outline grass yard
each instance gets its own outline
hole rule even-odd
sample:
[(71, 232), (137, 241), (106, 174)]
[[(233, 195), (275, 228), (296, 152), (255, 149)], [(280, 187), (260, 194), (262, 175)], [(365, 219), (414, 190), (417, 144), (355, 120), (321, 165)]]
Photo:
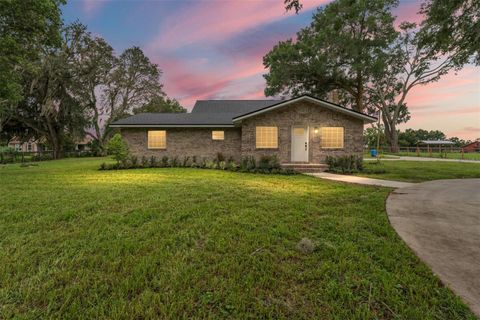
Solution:
[[(420, 152), (418, 155), (419, 157), (434, 158), (441, 158), (445, 156), (449, 159), (462, 159), (462, 155), (461, 152), (449, 152), (440, 154), (438, 151), (430, 153), (426, 152)], [(415, 151), (412, 147), (412, 151), (408, 152), (404, 151), (396, 153), (380, 153), (380, 157), (393, 157), (404, 156), (417, 157), (417, 153)], [(471, 153), (464, 153), (463, 159), (468, 160), (478, 160), (480, 163), (480, 153), (476, 152)], [(364, 158), (371, 157), (370, 152), (364, 153)]]
[[(435, 277), (401, 241), (389, 224), (383, 207), (389, 189), (335, 183), (304, 176), (255, 175), (211, 170), (173, 168), (120, 171), (97, 171), (98, 166), (104, 159), (84, 159), (43, 162), (36, 167), (21, 167), (17, 164), (0, 167), (0, 318), (38, 319), (43, 318), (108, 318), (121, 319), (164, 318), (223, 318), (386, 319), (474, 319), (473, 315), (461, 301)], [(304, 236), (314, 241), (317, 248), (311, 253), (300, 253), (295, 246)]]
[(442, 179), (480, 178), (480, 164), (472, 163), (446, 162), (404, 161), (390, 161), (381, 161), (379, 165), (376, 161), (364, 161), (364, 167), (366, 172), (357, 173), (355, 175), (381, 179), (401, 181), (412, 182), (419, 182)]

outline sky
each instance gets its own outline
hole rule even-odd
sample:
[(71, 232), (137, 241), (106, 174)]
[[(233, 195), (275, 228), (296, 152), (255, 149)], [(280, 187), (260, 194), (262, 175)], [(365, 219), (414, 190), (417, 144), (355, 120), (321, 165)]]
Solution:
[[(166, 94), (176, 99), (190, 111), (197, 99), (267, 99), (264, 95), (265, 81), (262, 75), (268, 72), (263, 67), (263, 57), (280, 41), (295, 37), (297, 31), (309, 25), (317, 7), (327, 4), (330, 0), (303, 0), (304, 8), (298, 15), (285, 11), (282, 0), (78, 0), (70, 0), (62, 9), (65, 22), (79, 21), (87, 25), (92, 34), (103, 38), (111, 44), (117, 54), (132, 46), (139, 46), (154, 63), (163, 71), (162, 80)], [(443, 131), (450, 137), (455, 136), (465, 139), (480, 139), (480, 68), (468, 65), (460, 71), (447, 74), (438, 82), (414, 88), (406, 101), (411, 113), (411, 120), (399, 128), (418, 128)], [(401, 0), (399, 7), (395, 9), (396, 24), (405, 21), (419, 22), (423, 19), (418, 13), (420, 1), (410, 0)]]

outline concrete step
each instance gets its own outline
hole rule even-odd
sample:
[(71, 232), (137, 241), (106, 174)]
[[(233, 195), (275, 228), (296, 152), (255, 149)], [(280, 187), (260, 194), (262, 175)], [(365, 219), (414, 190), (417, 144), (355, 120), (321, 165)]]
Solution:
[(327, 170), (328, 169), (328, 165), (319, 163), (284, 163), (283, 162), (282, 167), (286, 169), (291, 169), (298, 172), (307, 173), (323, 172)]

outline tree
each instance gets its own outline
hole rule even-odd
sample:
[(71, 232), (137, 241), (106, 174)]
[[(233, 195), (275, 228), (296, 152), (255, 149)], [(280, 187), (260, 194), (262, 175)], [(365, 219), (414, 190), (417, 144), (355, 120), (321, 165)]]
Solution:
[(11, 116), (13, 123), (17, 122), (19, 125), (12, 127), (18, 131), (19, 128), (25, 127), (25, 133), (37, 138), (45, 137), (53, 150), (54, 159), (61, 158), (63, 149), (67, 136), (76, 137), (81, 137), (88, 122), (85, 116), (85, 111), (71, 95), (69, 92), (73, 78), (70, 73), (69, 56), (64, 50), (54, 50), (44, 55), (36, 62), (39, 71), (25, 76), (24, 83), (26, 95), (24, 99), (17, 105), (16, 110)]
[(297, 41), (288, 40), (281, 42), (272, 49), (263, 59), (264, 65), (270, 72), (264, 76), (268, 85), (265, 90), (266, 96), (279, 95), (295, 95), (306, 93), (321, 97), (332, 90), (337, 88), (347, 101), (356, 111), (363, 111), (365, 107), (366, 86), (372, 80), (372, 75), (385, 67), (385, 51), (397, 35), (393, 25), (394, 18), (390, 10), (399, 3), (395, 0), (358, 1), (346, 0), (337, 0), (322, 8), (317, 11), (310, 26), (297, 33)]
[(24, 96), (24, 89), (22, 75), (25, 71), (34, 72), (36, 65), (31, 62), (36, 61), (44, 47), (55, 47), (59, 45), (60, 37), (60, 28), (62, 24), (60, 6), (66, 2), (62, 0), (46, 0), (42, 1), (30, 0), (2, 0), (0, 4), (0, 132), (2, 131), (2, 127), (11, 114), (15, 111), (15, 106)]
[(116, 160), (118, 165), (121, 161), (123, 161), (127, 158), (129, 154), (129, 150), (128, 146), (124, 141), (119, 133), (116, 133), (109, 141), (107, 146), (108, 152), (108, 153), (112, 155), (114, 160)]
[(400, 123), (410, 119), (405, 101), (411, 91), (415, 87), (437, 81), (452, 69), (460, 69), (462, 66), (456, 55), (444, 56), (430, 46), (425, 46), (423, 41), (425, 34), (423, 29), (419, 29), (415, 23), (404, 22), (400, 26), (401, 32), (395, 41), (389, 49), (387, 54), (388, 58), (384, 71), (376, 73), (368, 89), (370, 106), (382, 110), (382, 118), (385, 129), (385, 134), (393, 152), (398, 152), (399, 148), (398, 141), (398, 134), (396, 126)]
[(375, 125), (364, 130), (364, 142), (368, 147), (369, 148), (376, 148), (378, 139), (379, 137), (379, 145), (382, 147), (386, 145), (386, 139), (384, 133), (383, 126), (380, 125), (380, 129)]
[(411, 147), (417, 145), (420, 141), (429, 140), (446, 140), (446, 135), (442, 132), (438, 130), (432, 130), (430, 131), (422, 129), (407, 129), (403, 132), (399, 132), (398, 135), (399, 145), (403, 147)]
[(181, 106), (177, 100), (163, 97), (164, 96), (158, 96), (153, 98), (148, 102), (142, 106), (137, 108), (133, 109), (133, 114), (144, 113), (185, 113), (187, 110)]
[(66, 30), (66, 43), (72, 55), (72, 71), (76, 81), (72, 85), (72, 93), (80, 104), (88, 111), (88, 118), (95, 133), (88, 132), (95, 140), (103, 142), (102, 137), (103, 132), (100, 121), (101, 121), (102, 113), (98, 99), (100, 94), (106, 87), (112, 76), (117, 60), (113, 53), (113, 48), (103, 39), (99, 37), (94, 37), (87, 30), (85, 26), (77, 22), (69, 26)]
[(423, 28), (426, 34), (425, 41), (425, 45), (429, 45), (440, 54), (454, 56), (457, 58), (459, 63), (465, 63), (471, 58), (476, 65), (480, 65), (480, 1), (476, 0), (427, 0), (422, 4), (421, 13), (427, 16), (423, 24)]
[(107, 140), (112, 136), (112, 130), (108, 127), (112, 122), (128, 115), (132, 114), (134, 109), (140, 108), (154, 99), (158, 97), (165, 97), (163, 90), (163, 86), (160, 82), (161, 70), (145, 56), (142, 50), (137, 47), (132, 47), (124, 51), (117, 60), (114, 68), (109, 76), (105, 89), (102, 94), (102, 102), (101, 111), (106, 120), (104, 122), (104, 128), (101, 135), (96, 137), (102, 147)]
[(452, 137), (448, 139), (448, 140), (455, 143), (454, 146), (457, 147), (461, 147), (470, 143), (474, 141), (461, 139), (457, 137)]

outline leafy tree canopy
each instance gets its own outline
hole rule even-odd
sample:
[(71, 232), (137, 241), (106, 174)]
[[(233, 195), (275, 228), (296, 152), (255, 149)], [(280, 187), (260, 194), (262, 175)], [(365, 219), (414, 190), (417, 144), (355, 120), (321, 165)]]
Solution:
[(156, 96), (148, 102), (142, 106), (137, 108), (133, 109), (133, 114), (144, 113), (185, 113), (187, 110), (181, 106), (177, 100), (163, 97), (164, 96)]
[(427, 0), (422, 4), (421, 13), (426, 15), (426, 19), (422, 25), (426, 33), (425, 43), (430, 45), (441, 53), (448, 55), (455, 55), (459, 63), (473, 62), (480, 66), (480, 1), (476, 0)]
[(267, 85), (265, 92), (266, 96), (279, 95), (297, 95), (307, 93), (323, 98), (330, 90), (338, 88), (346, 93), (347, 102), (357, 111), (364, 111), (365, 87), (375, 73), (381, 72), (385, 66), (385, 58), (384, 51), (396, 37), (396, 32), (393, 25), (394, 17), (391, 13), (391, 9), (397, 5), (399, 1), (393, 0), (356, 1), (348, 0), (337, 0), (318, 10), (314, 16), (311, 25), (297, 33), (297, 41), (289, 40), (281, 42), (272, 49), (264, 58), (264, 66), (269, 69), (269, 73), (264, 75)]
[(0, 5), (0, 131), (2, 131), (2, 126), (15, 104), (23, 98), (24, 90), (22, 83), (22, 70), (34, 71), (37, 65), (33, 63), (45, 47), (57, 47), (60, 42), (60, 29), (62, 24), (60, 6), (66, 2), (63, 0), (1, 0)]

